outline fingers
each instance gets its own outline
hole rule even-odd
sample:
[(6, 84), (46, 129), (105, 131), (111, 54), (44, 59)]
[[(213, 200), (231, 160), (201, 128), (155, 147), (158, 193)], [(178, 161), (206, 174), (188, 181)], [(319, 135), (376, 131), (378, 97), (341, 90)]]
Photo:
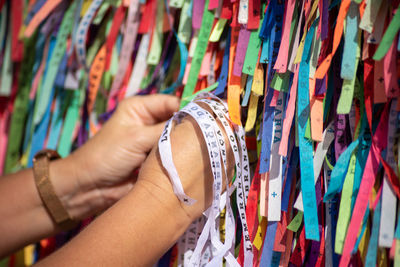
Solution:
[(120, 184), (105, 188), (100, 189), (102, 197), (103, 197), (104, 205), (102, 208), (105, 209), (111, 206), (112, 205), (127, 194), (133, 187), (136, 180), (128, 180)]
[(137, 141), (139, 145), (140, 144), (142, 151), (144, 151), (149, 152), (154, 146), (158, 141), (165, 126), (166, 121), (159, 123), (156, 124), (143, 127), (142, 132), (142, 134), (137, 137), (141, 139)]
[(170, 95), (154, 94), (155, 95), (136, 96), (125, 100), (127, 108), (134, 112), (136, 116), (140, 117), (140, 118), (144, 124), (150, 125), (167, 120), (172, 116), (174, 112), (178, 111), (179, 107), (179, 98)]
[(72, 208), (70, 214), (74, 219), (78, 220), (82, 220), (103, 211), (112, 205), (127, 194), (133, 187), (137, 179), (128, 179), (120, 183), (109, 186), (104, 186), (92, 189), (85, 192), (76, 196), (71, 203)]
[(114, 204), (119, 200), (129, 193), (129, 192), (133, 187), (137, 179), (133, 180), (128, 179), (122, 183), (108, 187), (104, 187), (96, 189), (86, 193), (86, 198), (90, 199), (90, 202), (86, 202), (85, 208), (87, 209), (80, 218), (76, 218), (80, 220), (100, 213), (107, 209)]

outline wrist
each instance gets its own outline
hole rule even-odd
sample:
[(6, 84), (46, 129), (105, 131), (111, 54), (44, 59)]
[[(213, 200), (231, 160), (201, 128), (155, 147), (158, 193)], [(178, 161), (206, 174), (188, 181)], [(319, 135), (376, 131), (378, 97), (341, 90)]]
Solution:
[(87, 203), (89, 203), (90, 198), (88, 198), (87, 193), (90, 189), (86, 186), (80, 183), (80, 169), (70, 157), (65, 157), (67, 158), (60, 159), (50, 162), (49, 167), (49, 172), (50, 178), (57, 196), (60, 200), (64, 207), (67, 211), (71, 218), (78, 221), (83, 219), (88, 216), (88, 211), (90, 208)]
[(155, 198), (159, 200), (160, 203), (165, 202), (165, 199), (172, 199), (171, 204), (178, 213), (185, 214), (189, 221), (191, 222), (198, 218), (211, 204), (212, 200), (212, 179), (212, 175), (205, 171), (204, 172), (203, 163), (199, 160), (197, 165), (193, 165), (189, 155), (182, 151), (174, 158), (175, 164), (181, 179), (182, 185), (186, 194), (197, 201), (192, 205), (187, 205), (179, 201), (173, 190), (173, 188), (169, 177), (162, 165), (158, 148), (154, 148), (143, 165), (140, 171), (137, 183), (149, 188), (149, 191), (154, 192)]
[(138, 180), (135, 186), (135, 191), (140, 191), (147, 192), (148, 198), (150, 200), (163, 210), (167, 211), (169, 218), (177, 224), (175, 228), (179, 229), (188, 227), (192, 221), (200, 215), (202, 211), (199, 199), (193, 206), (188, 206), (184, 204), (178, 199), (173, 191), (173, 189), (168, 177), (159, 166), (155, 166), (155, 168), (144, 168), (140, 171)]

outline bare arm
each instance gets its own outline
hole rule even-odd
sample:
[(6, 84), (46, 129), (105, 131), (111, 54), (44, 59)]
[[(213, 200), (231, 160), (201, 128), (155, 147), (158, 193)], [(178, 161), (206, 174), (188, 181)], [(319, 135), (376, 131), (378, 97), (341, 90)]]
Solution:
[[(81, 233), (64, 247), (37, 264), (40, 266), (151, 266), (176, 242), (193, 220), (197, 218), (212, 203), (212, 177), (205, 145), (195, 130), (195, 126), (188, 122), (184, 122), (176, 127), (171, 136), (175, 164), (179, 173), (186, 193), (198, 201), (192, 206), (187, 206), (181, 203), (174, 194), (171, 184), (161, 165), (157, 149), (153, 150), (143, 165), (137, 182), (130, 193), (99, 217)], [(232, 159), (233, 155), (227, 154)]]
[[(61, 199), (63, 205), (74, 219), (78, 221), (108, 208), (132, 189), (135, 179), (132, 174), (133, 170), (140, 166), (153, 146), (157, 141), (163, 128), (163, 122), (167, 119), (178, 109), (179, 101), (176, 97), (164, 95), (152, 95), (126, 99), (121, 103), (115, 113), (99, 132), (83, 146), (71, 155), (64, 159), (51, 162), (49, 167), (50, 177), (57, 196)], [(26, 245), (52, 235), (60, 231), (47, 212), (41, 200), (34, 183), (33, 172), (29, 169), (0, 178), (0, 258)]]
[[(0, 178), (0, 215), (2, 219), (0, 223), (0, 230), (2, 237), (0, 240), (0, 257), (4, 256), (16, 250), (21, 247), (56, 233), (60, 230), (54, 222), (46, 210), (41, 200), (34, 183), (33, 172), (30, 168), (13, 174)], [(68, 208), (68, 212), (76, 218), (82, 219), (82, 210), (70, 202), (73, 198), (73, 194), (78, 192), (75, 188), (72, 177), (74, 174), (70, 165), (71, 163), (69, 159), (51, 161), (49, 170), (51, 175), (56, 194), (61, 197), (63, 205)]]

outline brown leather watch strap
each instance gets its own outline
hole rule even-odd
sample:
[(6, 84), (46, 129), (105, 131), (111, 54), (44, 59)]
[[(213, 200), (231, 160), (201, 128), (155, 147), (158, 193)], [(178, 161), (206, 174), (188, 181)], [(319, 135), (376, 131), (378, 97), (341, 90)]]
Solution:
[(52, 218), (57, 224), (63, 228), (68, 228), (76, 224), (71, 218), (67, 211), (56, 194), (53, 186), (50, 179), (49, 172), (49, 161), (60, 158), (59, 154), (55, 151), (51, 150), (43, 150), (38, 152), (33, 159), (33, 170), (34, 174), (35, 182), (37, 188), (44, 205)]

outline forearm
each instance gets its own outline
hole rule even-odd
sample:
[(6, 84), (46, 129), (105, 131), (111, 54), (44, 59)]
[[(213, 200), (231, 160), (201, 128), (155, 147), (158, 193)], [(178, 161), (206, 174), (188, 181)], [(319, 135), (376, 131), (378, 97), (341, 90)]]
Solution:
[(161, 164), (158, 150), (154, 148), (143, 165), (137, 182), (131, 192), (103, 214), (65, 246), (38, 264), (44, 266), (152, 266), (177, 240), (184, 232), (193, 220), (199, 217), (204, 210), (212, 203), (212, 190), (213, 178), (209, 166), (208, 154), (204, 144), (199, 137), (195, 138), (185, 137), (185, 133), (195, 133), (194, 126), (190, 123), (182, 123), (176, 127), (172, 135), (174, 158), (186, 194), (198, 201), (192, 207), (181, 203), (173, 192), (171, 183)]
[(3, 257), (25, 245), (40, 239), (56, 231), (56, 227), (47, 213), (36, 190), (33, 177), (33, 171), (29, 169), (4, 177), (0, 181), (0, 212), (2, 220), (0, 222), (0, 230), (2, 237), (0, 240), (0, 255)]
[[(169, 118), (179, 107), (179, 99), (168, 95), (152, 95), (132, 98), (120, 102), (116, 111), (110, 120), (104, 125), (100, 131), (83, 146), (66, 158), (50, 163), (50, 179), (57, 195), (61, 202), (73, 219), (78, 220), (91, 216), (109, 207), (130, 191), (136, 180), (136, 173), (131, 172), (141, 165), (150, 150), (158, 139), (163, 127), (163, 121)], [(5, 255), (25, 245), (51, 235), (61, 230), (53, 222), (44, 206), (36, 189), (31, 169), (0, 178), (0, 215), (2, 219), (0, 223), (0, 257)]]
[[(35, 184), (33, 170), (27, 169), (16, 173), (4, 176), (0, 180), (0, 215), (2, 219), (0, 222), (0, 231), (2, 238), (0, 238), (0, 257), (3, 257), (27, 245), (49, 236), (51, 236), (63, 230), (55, 223), (43, 204)], [(49, 167), (49, 171), (50, 179), (56, 194), (72, 218), (79, 220), (87, 215), (91, 207), (87, 204), (89, 199), (94, 198), (79, 188), (75, 178), (77, 166), (68, 158), (50, 162)]]
[(41, 239), (54, 233), (58, 230), (55, 224), (47, 212), (41, 200), (36, 188), (34, 181), (33, 173), (32, 169), (27, 169), (14, 174), (8, 175), (4, 177), (0, 180), (0, 215), (2, 219), (0, 222), (0, 232), (2, 236), (0, 240), (0, 254), (2, 257), (12, 252), (25, 245)]
[(130, 193), (98, 218), (74, 239), (58, 251), (37, 264), (40, 266), (152, 266), (177, 240), (190, 224), (193, 218), (182, 208), (181, 204), (172, 191), (150, 184), (144, 180), (139, 180)]

